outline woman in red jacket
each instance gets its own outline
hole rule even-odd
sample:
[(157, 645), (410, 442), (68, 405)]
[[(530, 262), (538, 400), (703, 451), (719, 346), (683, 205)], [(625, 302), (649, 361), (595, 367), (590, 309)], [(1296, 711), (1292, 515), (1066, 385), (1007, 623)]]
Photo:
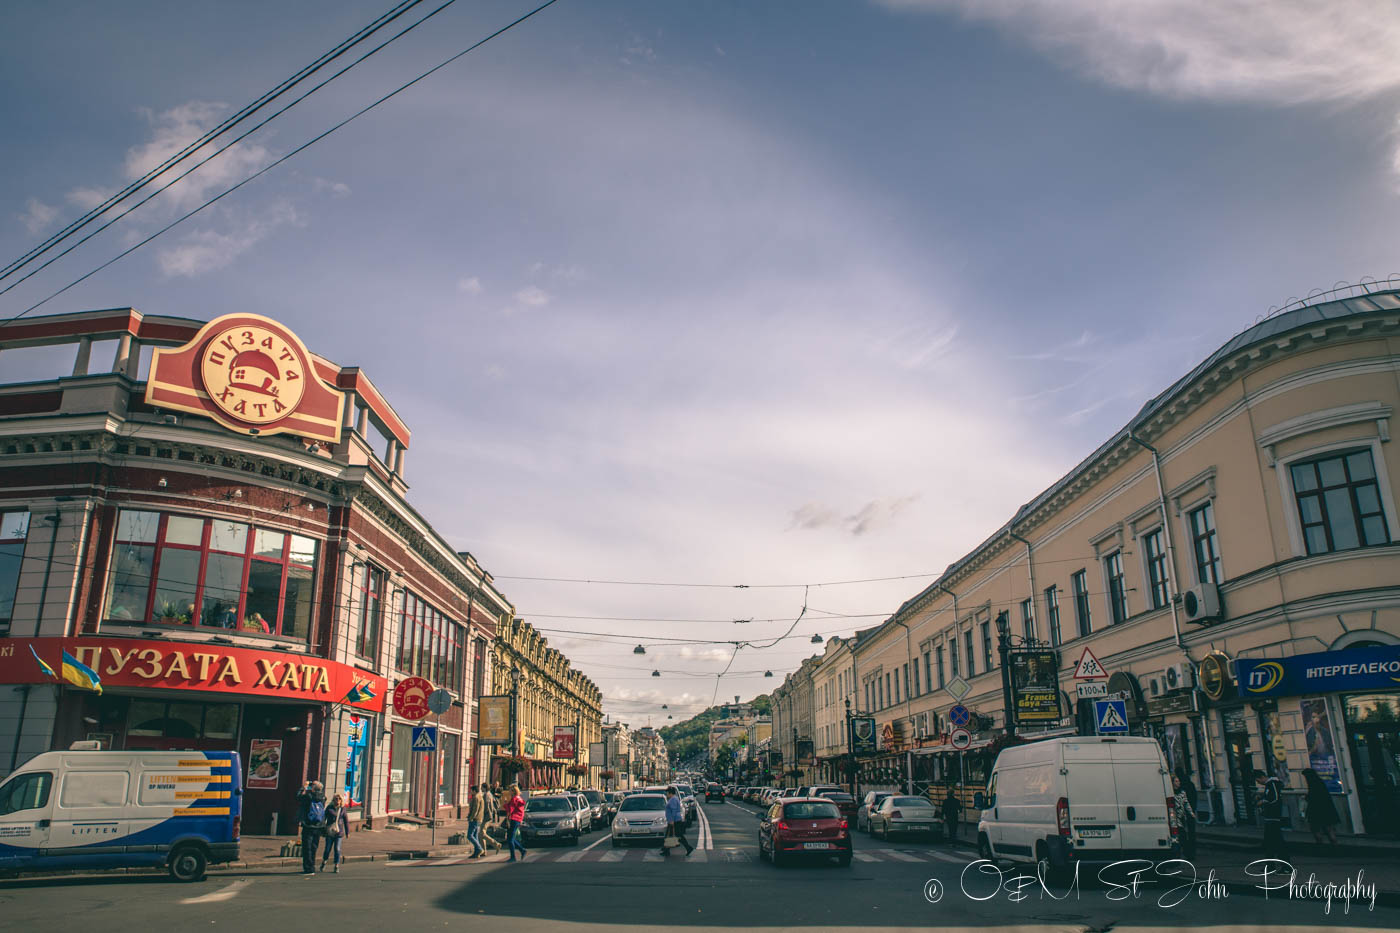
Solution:
[(508, 790), (506, 806), (507, 834), (507, 846), (510, 853), (510, 861), (515, 863), (517, 850), (520, 855), (520, 860), (523, 861), (527, 851), (520, 840), (520, 830), (524, 818), (526, 803), (517, 784), (512, 784)]

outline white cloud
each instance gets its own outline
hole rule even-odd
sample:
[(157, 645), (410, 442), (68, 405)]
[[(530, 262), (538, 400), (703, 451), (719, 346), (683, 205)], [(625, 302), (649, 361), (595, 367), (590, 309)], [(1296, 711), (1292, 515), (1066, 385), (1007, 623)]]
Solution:
[(176, 245), (159, 251), (156, 257), (162, 273), (168, 277), (194, 277), (224, 267), (279, 227), (299, 222), (299, 216), (289, 203), (279, 202), (262, 216), (239, 223), (230, 231), (203, 230), (188, 234)]
[(552, 296), (544, 290), (531, 284), (521, 289), (514, 294), (515, 300), (522, 306), (530, 308), (540, 308), (549, 304)]
[[(134, 180), (143, 176), (189, 145), (217, 124), (228, 108), (222, 103), (191, 101), (158, 114), (145, 110), (145, 115), (153, 130), (149, 141), (128, 150), (124, 166), (127, 177)], [(271, 157), (268, 150), (260, 144), (244, 142), (232, 147), (162, 194), (159, 200), (175, 209), (187, 209), (205, 201), (210, 194), (239, 182), (268, 163)], [(168, 170), (156, 179), (156, 184), (165, 183), (196, 161), (208, 157), (223, 141), (222, 137), (214, 143), (201, 148), (189, 162)]]
[(352, 193), (350, 188), (347, 184), (319, 177), (313, 178), (313, 190), (318, 193), (328, 192), (333, 196), (337, 198), (347, 197)]
[(25, 226), (30, 235), (37, 235), (47, 228), (57, 216), (57, 209), (34, 198), (30, 198), (23, 213), (16, 215)]
[(458, 279), (457, 284), (458, 291), (470, 295), (479, 295), (483, 290), (479, 277), (472, 276)]
[[(885, 7), (897, 10), (951, 12), (970, 20), (990, 23), (1039, 49), (1058, 62), (1103, 83), (1175, 99), (1203, 99), (1291, 105), (1325, 102), (1356, 102), (1379, 98), (1400, 89), (1400, 6), (1390, 0), (1271, 0), (1138, 0), (1114, 3), (1103, 0), (874, 0)], [(1392, 168), (1400, 174), (1399, 150)]]
[(869, 501), (850, 514), (841, 516), (837, 509), (817, 503), (807, 503), (792, 512), (789, 528), (812, 530), (830, 527), (841, 527), (854, 536), (860, 536), (887, 526), (901, 513), (920, 498), (917, 493), (903, 496), (882, 498)]
[(111, 197), (114, 192), (108, 189), (92, 186), (73, 188), (65, 196), (66, 200), (71, 204), (85, 211), (89, 211), (103, 204)]

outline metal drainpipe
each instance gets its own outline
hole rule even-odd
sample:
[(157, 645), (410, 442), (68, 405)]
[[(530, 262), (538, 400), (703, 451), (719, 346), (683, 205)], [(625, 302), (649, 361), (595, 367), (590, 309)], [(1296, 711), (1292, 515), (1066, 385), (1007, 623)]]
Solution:
[[(906, 660), (904, 689), (906, 700), (906, 716), (912, 732), (913, 727), (912, 716), (912, 698), (910, 694), (910, 685), (908, 677), (908, 669), (913, 665), (910, 630), (907, 624), (900, 619), (894, 618), (895, 623), (903, 627), (906, 633)], [(912, 794), (913, 779), (912, 774), (912, 751), (906, 751), (906, 771), (905, 790), (906, 794)]]
[(1037, 591), (1034, 575), (1033, 567), (1032, 546), (1030, 542), (1013, 531), (1009, 531), (1009, 536), (1025, 545), (1026, 550), (1027, 566), (1030, 589), (1030, 597), (1034, 608)]
[(1171, 591), (1169, 595), (1176, 644), (1188, 662), (1195, 664), (1182, 637), (1177, 604), (1178, 589), (1174, 539), (1165, 496), (1159, 452), (1156, 448), (1142, 440), (1130, 431), (1128, 438), (1147, 450), (1152, 456), (1162, 515), (1166, 535)]

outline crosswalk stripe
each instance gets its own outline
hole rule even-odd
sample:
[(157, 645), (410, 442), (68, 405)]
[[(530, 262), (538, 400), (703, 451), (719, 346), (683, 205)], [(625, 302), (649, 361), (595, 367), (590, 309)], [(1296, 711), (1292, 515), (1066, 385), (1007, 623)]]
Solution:
[(644, 853), (643, 861), (652, 862), (657, 862), (662, 861), (663, 857), (658, 850), (649, 850)]
[(615, 849), (610, 851), (603, 853), (599, 860), (602, 862), (619, 862), (625, 859), (628, 853), (627, 850)]
[(897, 850), (885, 849), (877, 850), (883, 856), (897, 860), (909, 862), (921, 862), (925, 860)]
[(947, 862), (955, 864), (963, 864), (967, 861), (965, 859), (949, 853), (935, 851), (931, 853), (934, 858)]
[(853, 857), (857, 860), (864, 862), (875, 862), (880, 860), (874, 856), (864, 852), (854, 852)]

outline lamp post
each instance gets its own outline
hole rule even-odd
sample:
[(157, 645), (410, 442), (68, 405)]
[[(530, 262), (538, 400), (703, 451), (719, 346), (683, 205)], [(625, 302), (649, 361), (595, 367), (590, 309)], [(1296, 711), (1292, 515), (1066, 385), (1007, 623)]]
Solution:
[(857, 781), (857, 765), (855, 757), (853, 740), (852, 707), (850, 697), (844, 699), (847, 746), (847, 760), (849, 783), (852, 795), (859, 804), (860, 799)]
[(521, 672), (518, 666), (513, 665), (510, 671), (511, 687), (510, 721), (511, 737), (510, 747), (513, 755), (519, 758), (523, 753), (519, 733), (518, 710), (519, 685), (521, 676)]
[(1005, 729), (1005, 734), (1011, 736), (1015, 734), (1016, 718), (1013, 703), (1010, 663), (1008, 663), (1011, 649), (1011, 637), (1009, 633), (1009, 615), (1007, 611), (1001, 611), (996, 618), (996, 626), (998, 633), (998, 648), (1001, 667), (1001, 675), (1003, 690)]

